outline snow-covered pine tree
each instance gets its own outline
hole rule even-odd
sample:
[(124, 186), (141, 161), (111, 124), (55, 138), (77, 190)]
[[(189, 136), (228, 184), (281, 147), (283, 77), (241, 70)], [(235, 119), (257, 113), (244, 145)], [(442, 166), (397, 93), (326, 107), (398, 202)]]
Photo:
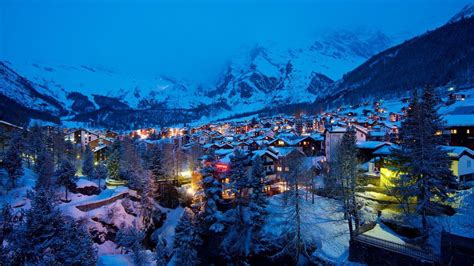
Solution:
[(160, 236), (159, 236), (157, 240), (157, 246), (156, 244), (155, 254), (156, 266), (165, 266), (168, 264), (169, 256), (169, 252), (170, 254), (168, 247), (167, 247), (164, 239)]
[(105, 166), (103, 162), (101, 162), (97, 164), (94, 171), (95, 175), (95, 177), (98, 181), (99, 182), (98, 185), (100, 189), (101, 187), (101, 181), (106, 179), (108, 175), (107, 167)]
[(89, 147), (87, 144), (83, 155), (82, 168), (82, 173), (90, 179), (94, 177), (94, 157), (93, 153)]
[[(437, 132), (443, 129), (444, 123), (438, 112), (438, 108), (439, 102), (434, 93), (433, 89), (425, 86), (421, 101), (415, 93), (410, 105), (406, 120), (402, 122), (402, 126), (400, 130), (400, 143), (399, 147), (394, 149), (394, 158), (400, 172), (404, 175), (404, 182), (397, 183), (406, 186), (399, 191), (408, 194), (402, 196), (405, 198), (416, 197), (417, 201), (417, 212), (421, 215), (424, 234), (428, 233), (428, 226), (426, 217), (429, 212), (438, 210), (443, 201), (449, 199), (450, 186), (454, 184), (455, 180), (450, 168), (450, 161), (446, 151), (440, 147), (444, 142), (441, 136)], [(434, 198), (439, 198), (436, 204)]]
[(174, 253), (176, 265), (183, 265), (190, 266), (199, 264), (199, 259), (197, 249), (198, 246), (202, 244), (202, 241), (199, 235), (195, 220), (196, 218), (192, 210), (186, 207), (182, 216), (175, 230)]
[(115, 243), (119, 246), (132, 253), (132, 257), (135, 265), (141, 266), (144, 265), (148, 265), (149, 259), (146, 253), (142, 244), (145, 236), (144, 232), (132, 227), (119, 230), (117, 234), (115, 239)]
[(60, 185), (64, 186), (65, 190), (65, 200), (68, 201), (68, 188), (72, 186), (76, 183), (79, 178), (76, 174), (76, 169), (74, 165), (70, 160), (66, 159), (62, 159), (57, 170), (56, 169), (55, 175), (57, 184)]
[(230, 261), (236, 262), (237, 261), (244, 262), (248, 256), (259, 252), (260, 239), (259, 234), (265, 218), (266, 210), (266, 196), (264, 192), (265, 172), (261, 158), (257, 155), (252, 162), (251, 172), (247, 171), (248, 158), (242, 152), (231, 159), (231, 172), (230, 179), (237, 182), (230, 183), (235, 186), (236, 197), (233, 208), (229, 210), (224, 214), (226, 227), (223, 238), (221, 248), (223, 254)]
[(152, 192), (155, 199), (159, 196), (158, 186), (156, 184), (156, 183), (166, 178), (163, 162), (163, 158), (162, 157), (163, 155), (161, 149), (159, 145), (153, 145), (149, 151), (148, 154), (148, 168), (151, 172), (151, 175), (153, 183), (155, 184), (154, 189)]
[(119, 180), (121, 179), (120, 175), (121, 149), (121, 145), (122, 147), (120, 140), (116, 139), (112, 144), (107, 158), (107, 164), (108, 176), (112, 179)]
[(202, 220), (205, 231), (220, 232), (225, 228), (221, 222), (221, 217), (222, 213), (218, 209), (218, 205), (222, 198), (222, 185), (220, 179), (220, 175), (215, 167), (215, 161), (214, 156), (210, 155), (206, 164), (201, 170), (200, 173), (202, 175), (201, 186), (202, 193), (197, 193), (202, 195), (202, 203), (200, 212), (199, 216)]
[[(37, 160), (40, 154), (44, 149), (44, 135), (42, 130), (40, 126), (35, 125), (31, 127), (27, 133), (27, 141), (25, 141), (25, 147), (26, 152), (29, 156), (28, 157), (28, 163), (33, 162)], [(35, 169), (37, 169), (36, 164), (35, 165)], [(29, 159), (32, 158), (32, 160)]]
[(247, 156), (243, 151), (239, 149), (235, 149), (233, 154), (230, 159), (229, 187), (235, 196), (233, 203), (235, 208), (240, 208), (243, 199), (244, 193), (248, 192), (248, 172), (247, 168), (249, 163)]
[(0, 222), (0, 243), (2, 243), (2, 245), (0, 245), (0, 263), (9, 261), (9, 255), (8, 248), (3, 245), (5, 239), (9, 244), (9, 238), (12, 237), (12, 233), (15, 223), (14, 225), (13, 215), (13, 211), (10, 205), (9, 204), (5, 204), (2, 209), (1, 211)]
[(84, 228), (79, 227), (73, 219), (65, 216), (64, 220), (64, 224), (61, 231), (61, 235), (57, 236), (60, 247), (54, 254), (55, 262), (61, 265), (95, 265), (97, 261), (97, 252), (93, 246), (93, 242), (91, 238)]
[(8, 174), (9, 180), (10, 178), (12, 189), (17, 185), (15, 181), (23, 175), (22, 160), (21, 156), (22, 150), (22, 138), (20, 134), (14, 133), (11, 138), (7, 152), (3, 161), (4, 162), (4, 166)]
[(53, 178), (55, 169), (54, 168), (54, 164), (53, 159), (50, 153), (47, 149), (44, 148), (39, 154), (36, 161), (35, 165), (35, 169), (38, 175), (38, 179), (36, 184), (36, 188), (43, 187), (47, 187), (51, 188), (54, 184)]
[(250, 248), (250, 252), (259, 253), (261, 246), (259, 245), (260, 239), (260, 231), (263, 226), (267, 213), (268, 198), (264, 191), (265, 186), (266, 182), (266, 175), (264, 166), (262, 160), (260, 156), (256, 156), (253, 160), (250, 172), (249, 179), (250, 196), (249, 207), (249, 221), (251, 222), (252, 230), (252, 240)]
[(148, 177), (145, 173), (143, 167), (143, 163), (139, 155), (136, 147), (133, 141), (129, 138), (125, 138), (122, 143), (122, 151), (120, 165), (121, 176), (128, 181), (128, 186), (131, 188), (136, 190), (141, 193), (148, 182)]
[(15, 237), (10, 238), (9, 249), (12, 255), (11, 260), (12, 264), (25, 265), (34, 265), (40, 263), (43, 257), (48, 256), (54, 257), (55, 251), (59, 250), (64, 243), (57, 241), (57, 237), (62, 234), (62, 230), (64, 225), (64, 221), (59, 210), (53, 204), (48, 190), (41, 188), (37, 190), (31, 203), (31, 208), (25, 212), (25, 220), (19, 225), (15, 227), (13, 234)]

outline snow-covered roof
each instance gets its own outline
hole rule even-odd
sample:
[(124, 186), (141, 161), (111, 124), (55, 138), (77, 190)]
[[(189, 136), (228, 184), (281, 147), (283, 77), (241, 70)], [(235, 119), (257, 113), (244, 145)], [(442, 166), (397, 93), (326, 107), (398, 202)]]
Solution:
[(384, 145), (390, 145), (390, 143), (389, 142), (375, 141), (360, 141), (356, 143), (356, 146), (361, 149), (376, 149)]
[(443, 118), (446, 120), (446, 124), (448, 127), (461, 126), (474, 126), (474, 114), (450, 114), (448, 115), (447, 115)]
[(441, 146), (442, 149), (447, 152), (449, 157), (454, 158), (459, 158), (463, 156), (463, 155), (467, 155), (472, 158), (474, 158), (474, 151), (467, 147), (459, 146)]

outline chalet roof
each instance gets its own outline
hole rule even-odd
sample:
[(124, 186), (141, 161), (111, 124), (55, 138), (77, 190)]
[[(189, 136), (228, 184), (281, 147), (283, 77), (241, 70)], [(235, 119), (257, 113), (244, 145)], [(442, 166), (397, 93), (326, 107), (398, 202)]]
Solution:
[(24, 128), (19, 126), (18, 126), (8, 122), (1, 120), (0, 119), (0, 124), (2, 124), (12, 127), (17, 128), (22, 130)]
[(360, 141), (356, 143), (357, 148), (362, 149), (374, 149), (374, 150), (379, 148), (385, 145), (390, 145), (390, 143), (389, 142), (377, 141)]
[(370, 131), (369, 134), (369, 136), (374, 137), (384, 137), (386, 134), (386, 132), (382, 131)]
[(277, 155), (279, 158), (288, 156), (290, 153), (295, 152), (295, 151), (300, 153), (304, 155), (304, 153), (298, 149), (294, 147), (273, 147), (273, 151), (274, 149), (277, 153)]
[(253, 151), (253, 155), (252, 159), (256, 157), (256, 156), (260, 156), (261, 157), (265, 155), (267, 155), (275, 160), (279, 159), (278, 158), (278, 156), (269, 150), (267, 149), (263, 150), (257, 150)]
[(470, 156), (468, 157), (474, 158), (474, 151), (467, 147), (459, 146), (441, 146), (442, 149), (447, 152), (449, 157), (453, 159), (458, 159), (465, 155)]
[(393, 144), (389, 145), (384, 145), (380, 147), (372, 153), (372, 154), (380, 156), (385, 156), (392, 155), (393, 152), (392, 151), (393, 148), (397, 147), (397, 145)]
[(474, 126), (474, 114), (449, 114), (451, 115), (447, 115), (444, 117), (446, 121), (446, 126), (450, 127), (459, 126)]

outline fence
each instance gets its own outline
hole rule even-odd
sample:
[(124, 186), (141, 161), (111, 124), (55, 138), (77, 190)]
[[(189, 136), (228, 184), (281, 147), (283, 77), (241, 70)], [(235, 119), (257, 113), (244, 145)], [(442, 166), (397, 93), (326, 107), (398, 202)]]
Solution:
[(360, 234), (354, 238), (354, 240), (364, 244), (370, 245), (375, 247), (384, 249), (393, 252), (408, 256), (414, 258), (424, 261), (432, 263), (440, 263), (440, 258), (433, 254), (429, 252), (415, 246), (405, 244), (401, 244), (374, 237), (366, 235)]
[(110, 204), (120, 199), (124, 198), (129, 195), (129, 194), (128, 190), (110, 198), (85, 204), (76, 206), (76, 208), (84, 212), (85, 212), (102, 207), (103, 206)]

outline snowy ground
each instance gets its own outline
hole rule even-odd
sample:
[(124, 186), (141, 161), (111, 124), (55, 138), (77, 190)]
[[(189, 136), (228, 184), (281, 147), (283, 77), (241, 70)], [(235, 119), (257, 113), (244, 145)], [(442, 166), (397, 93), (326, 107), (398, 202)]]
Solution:
[[(329, 199), (324, 197), (316, 196), (315, 200), (315, 204), (311, 204), (311, 199), (308, 201), (302, 199), (302, 234), (306, 235), (317, 248), (313, 255), (327, 261), (334, 262), (342, 262), (346, 261), (348, 256), (349, 238), (348, 227), (346, 222), (343, 218), (341, 204), (338, 200)], [(286, 214), (284, 210), (283, 195), (279, 194), (270, 198), (268, 209), (269, 213), (266, 223), (263, 228), (263, 231), (268, 237), (278, 239), (285, 231), (287, 227), (287, 223)]]
[(37, 174), (30, 169), (24, 167), (24, 175), (16, 181), (16, 187), (13, 189), (6, 189), (10, 187), (10, 182), (8, 178), (7, 174), (5, 170), (0, 170), (0, 180), (2, 189), (0, 197), (0, 205), (9, 204), (14, 208), (23, 208), (28, 209), (30, 206), (30, 201), (27, 197), (27, 191), (32, 190), (36, 183), (37, 178)]

